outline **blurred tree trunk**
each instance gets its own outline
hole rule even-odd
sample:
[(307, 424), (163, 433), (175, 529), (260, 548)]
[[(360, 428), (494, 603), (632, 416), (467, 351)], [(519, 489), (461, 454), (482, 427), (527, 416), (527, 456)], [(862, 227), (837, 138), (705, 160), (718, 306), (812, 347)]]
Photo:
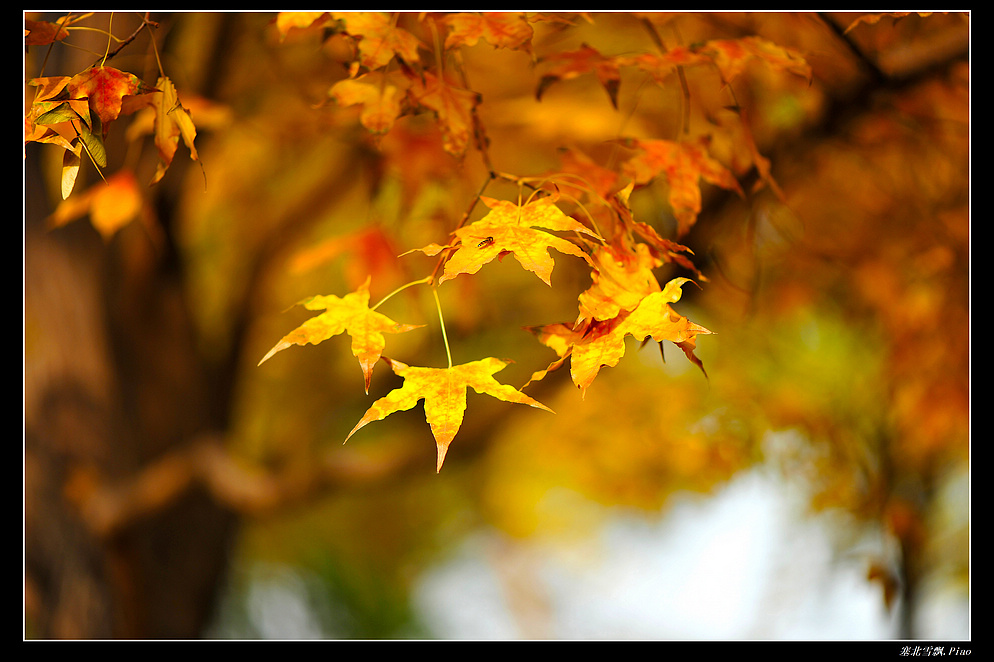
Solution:
[[(184, 638), (200, 636), (207, 621), (235, 527), (235, 517), (193, 482), (187, 465), (166, 463), (136, 486), (130, 484), (143, 469), (199, 436), (223, 428), (226, 392), (210, 387), (212, 380), (197, 352), (173, 259), (155, 252), (144, 231), (128, 232), (105, 245), (88, 224), (74, 224), (53, 234), (42, 227), (44, 210), (27, 209), (25, 252), (25, 325), (43, 341), (25, 348), (25, 553), (30, 636), (60, 638)], [(29, 190), (39, 181), (32, 171), (38, 160), (27, 158)], [(44, 200), (43, 193), (28, 190), (27, 200)]]
[[(38, 145), (28, 145), (25, 166), (24, 320), (26, 336), (24, 375), (25, 585), (28, 638), (195, 638), (201, 636), (210, 618), (236, 528), (237, 516), (210, 495), (197, 478), (191, 450), (227, 427), (232, 363), (210, 364), (200, 355), (182, 290), (181, 267), (170, 238), (171, 210), (161, 202), (176, 194), (165, 181), (158, 191), (161, 234), (155, 235), (139, 222), (105, 243), (89, 223), (74, 223), (53, 232), (45, 227), (47, 192), (42, 189)], [(114, 29), (124, 31), (129, 15), (117, 17)]]

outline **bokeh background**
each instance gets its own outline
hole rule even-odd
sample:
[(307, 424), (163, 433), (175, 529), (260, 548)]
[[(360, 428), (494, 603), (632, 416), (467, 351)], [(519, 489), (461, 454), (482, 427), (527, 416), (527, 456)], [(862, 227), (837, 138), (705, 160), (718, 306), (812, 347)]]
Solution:
[[(160, 61), (197, 125), (197, 163), (181, 148), (163, 181), (148, 187), (158, 157), (137, 118), (121, 118), (107, 137), (109, 182), (125, 193), (67, 211), (59, 192), (60, 148), (30, 142), (24, 154), (24, 428), (25, 638), (416, 639), (970, 639), (970, 137), (969, 14), (861, 18), (861, 13), (593, 14), (534, 17), (531, 53), (476, 43), (459, 54), (496, 171), (531, 177), (560, 168), (567, 152), (609, 165), (622, 136), (675, 139), (688, 107), (691, 134), (711, 135), (713, 153), (738, 175), (745, 198), (703, 183), (704, 209), (683, 242), (706, 280), (685, 289), (677, 310), (715, 333), (697, 339), (706, 377), (675, 348), (631, 344), (618, 367), (603, 369), (583, 399), (563, 369), (526, 389), (557, 415), (469, 393), (467, 416), (438, 475), (434, 446), (420, 406), (371, 425), (342, 443), (371, 402), (400, 382), (380, 363), (367, 396), (345, 335), (259, 361), (278, 340), (310, 315), (293, 304), (315, 294), (346, 295), (372, 274), (372, 301), (431, 271), (432, 259), (405, 251), (444, 239), (486, 182), (487, 165), (473, 148), (460, 160), (446, 153), (433, 116), (411, 114), (375, 140), (359, 123), (359, 109), (330, 103), (327, 90), (348, 75), (351, 44), (328, 29), (279, 31), (269, 13), (154, 14), (156, 50), (135, 14), (93, 14), (64, 42), (25, 49), (25, 76), (72, 75), (97, 62), (113, 36), (138, 36), (107, 63), (154, 82)], [(499, 380), (519, 387), (555, 357), (521, 327), (572, 320), (578, 294), (590, 284), (581, 262), (558, 255), (552, 289), (508, 259), (438, 288), (455, 363), (491, 356), (514, 358)], [(713, 70), (687, 70), (686, 93), (675, 75), (660, 83), (624, 70), (615, 107), (594, 74), (558, 81), (536, 99), (542, 56), (587, 45), (613, 55), (753, 35), (799, 51), (813, 68), (811, 80), (757, 62), (726, 88)], [(388, 338), (387, 355), (407, 363), (442, 367), (446, 359), (430, 290), (417, 286), (390, 300), (385, 314), (426, 329)], [(675, 225), (664, 180), (632, 193), (634, 216), (672, 237)], [(397, 18), (432, 53), (431, 16), (404, 14)], [(781, 193), (759, 175), (744, 144), (751, 134)], [(93, 168), (83, 167), (73, 196), (107, 188)], [(110, 233), (97, 217), (124, 200), (135, 201)], [(514, 200), (518, 189), (497, 179), (485, 194)], [(659, 270), (659, 281), (685, 274), (670, 265)]]

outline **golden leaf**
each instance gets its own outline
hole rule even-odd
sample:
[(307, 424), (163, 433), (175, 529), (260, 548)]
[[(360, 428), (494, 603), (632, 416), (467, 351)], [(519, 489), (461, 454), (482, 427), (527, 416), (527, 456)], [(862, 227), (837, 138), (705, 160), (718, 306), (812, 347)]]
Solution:
[(398, 361), (385, 358), (395, 373), (404, 378), (404, 384), (373, 403), (362, 418), (348, 435), (346, 441), (361, 428), (371, 422), (381, 420), (393, 413), (410, 409), (423, 399), (426, 418), (436, 441), (437, 453), (436, 471), (440, 471), (450, 444), (461, 425), (466, 407), (466, 388), (473, 388), (477, 393), (486, 394), (498, 399), (514, 403), (525, 404), (552, 412), (549, 408), (509, 385), (499, 383), (492, 376), (506, 366), (507, 362), (494, 358), (488, 358), (446, 368), (412, 367)]
[(352, 339), (352, 353), (358, 359), (364, 375), (365, 389), (368, 393), (373, 366), (378, 361), (385, 346), (384, 333), (403, 333), (424, 325), (398, 324), (386, 316), (369, 308), (369, 278), (355, 291), (341, 298), (333, 295), (310, 297), (299, 304), (309, 310), (326, 310), (321, 314), (311, 318), (282, 338), (263, 358), (258, 365), (263, 363), (277, 353), (293, 345), (318, 344), (347, 330)]

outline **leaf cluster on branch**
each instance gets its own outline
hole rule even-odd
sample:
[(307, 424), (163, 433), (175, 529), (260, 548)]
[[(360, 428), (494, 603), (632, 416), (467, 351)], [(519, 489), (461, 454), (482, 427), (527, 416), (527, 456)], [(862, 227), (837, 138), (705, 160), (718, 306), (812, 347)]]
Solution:
[[(597, 15), (498, 13), (279, 12), (273, 22), (280, 42), (301, 31), (347, 46), (346, 76), (330, 85), (326, 99), (341, 108), (357, 107), (357, 120), (377, 147), (403, 116), (430, 117), (438, 130), (443, 151), (458, 162), (474, 149), (488, 173), (470, 207), (439, 241), (404, 251), (438, 258), (429, 274), (405, 284), (372, 306), (369, 302), (370, 280), (345, 296), (314, 296), (301, 303), (307, 309), (324, 311), (284, 336), (259, 363), (291, 345), (317, 344), (346, 331), (352, 338), (352, 354), (359, 360), (367, 395), (375, 363), (382, 359), (401, 377), (417, 374), (421, 384), (440, 379), (451, 392), (441, 397), (405, 386), (404, 394), (419, 393), (437, 422), (440, 408), (447, 409), (445, 426), (432, 425), (438, 447), (438, 469), (462, 418), (462, 394), (469, 385), (504, 400), (548, 408), (515, 389), (492, 389), (492, 357), (454, 366), (437, 289), (450, 280), (474, 276), (487, 266), (510, 256), (550, 288), (557, 255), (582, 260), (592, 284), (578, 296), (576, 317), (568, 321), (545, 321), (526, 327), (558, 358), (534, 373), (522, 389), (568, 363), (573, 383), (585, 394), (602, 367), (616, 366), (624, 355), (626, 339), (673, 343), (704, 372), (696, 350), (698, 337), (712, 332), (675, 311), (685, 283), (707, 281), (694, 265), (692, 250), (679, 242), (693, 229), (703, 208), (703, 185), (713, 186), (744, 198), (748, 194), (738, 177), (751, 167), (757, 175), (754, 189), (765, 186), (782, 198), (768, 160), (760, 154), (732, 85), (747, 71), (757, 67), (811, 82), (812, 68), (800, 53), (757, 36), (667, 45), (657, 30), (673, 18), (664, 14), (631, 14), (647, 31), (655, 48), (614, 53), (587, 44), (557, 50), (536, 44), (537, 25), (563, 28), (600, 19)], [(34, 92), (25, 113), (25, 141), (53, 144), (64, 150), (61, 186), (64, 203), (52, 217), (57, 225), (89, 212), (95, 227), (108, 238), (135, 216), (141, 200), (134, 175), (126, 170), (104, 177), (107, 161), (104, 143), (111, 127), (123, 116), (135, 116), (127, 132), (131, 139), (151, 135), (159, 160), (149, 184), (161, 182), (183, 140), (193, 161), (199, 161), (193, 116), (161, 65), (154, 85), (106, 63), (139, 33), (157, 27), (146, 14), (135, 33), (107, 52), (91, 67), (72, 76), (39, 76), (26, 81)], [(493, 166), (487, 129), (480, 112), (487, 100), (469, 83), (464, 51), (473, 47), (523, 52), (534, 68), (533, 98), (541, 105), (555, 87), (586, 76), (597, 80), (617, 113), (622, 84), (636, 75), (643, 85), (681, 89), (683, 121), (679, 136), (618, 135), (610, 164), (597, 162), (573, 147), (563, 148), (560, 167), (536, 175), (503, 172)], [(410, 333), (420, 325), (397, 323), (379, 310), (398, 292), (424, 284), (433, 293), (449, 366), (424, 374), (386, 354), (385, 334)], [(726, 109), (738, 117), (738, 164), (729, 165), (727, 140), (716, 150), (712, 134), (689, 131), (690, 77), (697, 76), (727, 96)], [(629, 199), (636, 190), (660, 184), (674, 222), (671, 238), (636, 217)], [(67, 38), (85, 16), (66, 15), (55, 22), (25, 21), (25, 44), (45, 47)], [(106, 183), (70, 198), (84, 158), (94, 166)], [(496, 180), (517, 187), (517, 197), (502, 200), (485, 194)], [(375, 403), (356, 429), (399, 408), (382, 400)], [(668, 264), (690, 275), (659, 282), (655, 273)], [(471, 223), (472, 213), (482, 205), (486, 214)]]
[[(693, 266), (691, 250), (636, 219), (628, 201), (633, 190), (664, 179), (669, 189), (669, 201), (678, 224), (677, 239), (693, 227), (702, 208), (701, 181), (745, 195), (734, 174), (708, 151), (708, 136), (683, 136), (675, 140), (622, 137), (616, 146), (630, 155), (612, 169), (600, 168), (600, 181), (588, 177), (594, 169), (564, 170), (531, 176), (497, 172), (490, 164), (486, 131), (478, 111), (485, 100), (467, 84), (460, 49), (480, 44), (527, 53), (543, 71), (533, 92), (539, 103), (553, 84), (592, 74), (607, 91), (615, 109), (623, 68), (637, 69), (658, 85), (700, 67), (718, 71), (722, 85), (728, 85), (753, 61), (810, 79), (810, 69), (800, 54), (757, 37), (718, 41), (634, 55), (604, 55), (589, 46), (536, 58), (533, 54), (533, 24), (546, 21), (592, 20), (555, 15), (508, 13), (420, 14), (413, 24), (432, 39), (427, 44), (388, 13), (281, 12), (275, 21), (281, 40), (298, 30), (322, 31), (324, 36), (344, 38), (353, 50), (347, 77), (332, 84), (327, 96), (340, 106), (360, 106), (359, 121), (373, 137), (388, 133), (402, 115), (431, 114), (441, 132), (444, 150), (460, 159), (473, 147), (490, 169), (487, 185), (498, 178), (518, 186), (517, 199), (496, 199), (480, 193), (475, 200), (488, 208), (483, 218), (469, 223), (470, 209), (442, 242), (406, 250), (438, 257), (432, 273), (408, 283), (368, 309), (368, 283), (345, 297), (315, 297), (302, 304), (309, 309), (326, 309), (282, 338), (263, 360), (291, 344), (316, 344), (346, 329), (353, 337), (353, 353), (360, 361), (368, 394), (372, 365), (381, 356), (405, 384), (374, 402), (348, 437), (365, 425), (422, 401), (436, 442), (438, 471), (463, 418), (467, 387), (499, 399), (549, 409), (516, 388), (495, 382), (493, 376), (507, 361), (489, 357), (453, 366), (437, 289), (452, 278), (474, 275), (492, 262), (510, 257), (551, 287), (556, 253), (585, 261), (592, 285), (579, 296), (575, 320), (529, 327), (541, 343), (554, 350), (558, 358), (547, 367), (534, 372), (526, 387), (569, 362), (573, 382), (584, 394), (602, 367), (616, 365), (624, 355), (626, 338), (674, 343), (703, 371), (695, 350), (698, 336), (712, 332), (673, 310), (689, 277), (658, 283), (653, 270), (669, 263), (688, 269), (700, 282), (706, 280)], [(383, 333), (409, 331), (415, 327), (394, 322), (377, 311), (397, 292), (417, 284), (432, 287), (449, 362), (446, 368), (414, 367), (384, 355)]]
[[(106, 55), (100, 63), (73, 76), (53, 76), (33, 78), (27, 82), (37, 89), (25, 117), (25, 142), (53, 143), (65, 149), (62, 177), (62, 198), (67, 199), (73, 191), (83, 152), (100, 173), (108, 165), (104, 142), (112, 124), (122, 116), (146, 111), (151, 123), (147, 130), (153, 134), (160, 161), (152, 183), (159, 182), (172, 162), (181, 137), (189, 150), (192, 160), (198, 160), (195, 144), (196, 130), (188, 109), (181, 104), (175, 86), (168, 76), (161, 72), (155, 84), (150, 86), (135, 75), (104, 64)], [(66, 38), (71, 25), (79, 20), (67, 15), (55, 23), (26, 21), (26, 29), (30, 29), (28, 43), (39, 45)], [(155, 24), (145, 20), (142, 28), (153, 29)]]

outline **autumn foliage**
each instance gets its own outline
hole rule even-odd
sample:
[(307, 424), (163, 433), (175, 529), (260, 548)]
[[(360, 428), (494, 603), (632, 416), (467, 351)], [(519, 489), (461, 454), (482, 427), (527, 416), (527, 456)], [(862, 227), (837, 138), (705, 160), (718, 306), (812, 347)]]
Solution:
[[(521, 190), (517, 201), (478, 197), (489, 210), (481, 219), (468, 223), (468, 212), (451, 232), (449, 242), (415, 249), (439, 259), (432, 274), (419, 282), (435, 287), (461, 275), (472, 275), (494, 260), (510, 256), (550, 287), (555, 264), (552, 251), (584, 260), (590, 268), (591, 288), (580, 295), (578, 315), (572, 322), (534, 328), (542, 343), (554, 349), (560, 359), (532, 376), (532, 383), (568, 360), (574, 384), (585, 393), (602, 367), (617, 365), (625, 351), (625, 337), (675, 343), (693, 363), (702, 364), (694, 352), (698, 335), (712, 333), (673, 310), (687, 277), (659, 285), (652, 270), (668, 262), (687, 261), (688, 249), (663, 238), (635, 219), (627, 201), (633, 189), (663, 178), (669, 187), (669, 201), (678, 222), (677, 238), (691, 230), (702, 207), (701, 181), (744, 194), (733, 174), (708, 153), (707, 139), (621, 141), (631, 156), (598, 188), (581, 175), (553, 172), (538, 178), (491, 172), (490, 178), (514, 181)], [(355, 43), (356, 55), (346, 78), (334, 84), (327, 94), (339, 105), (361, 105), (360, 123), (374, 135), (388, 132), (401, 115), (430, 111), (437, 120), (445, 150), (459, 159), (472, 146), (487, 154), (487, 137), (477, 111), (481, 96), (458, 81), (458, 65), (449, 73), (422, 61), (423, 43), (387, 14), (281, 13), (276, 23), (283, 38), (294, 30), (330, 29)], [(810, 71), (800, 54), (757, 38), (716, 42), (657, 55), (604, 57), (588, 46), (546, 57), (539, 63), (546, 69), (534, 94), (539, 98), (556, 82), (594, 73), (616, 107), (621, 69), (639, 68), (660, 82), (683, 67), (716, 67), (725, 85), (735, 79), (754, 58), (773, 68), (809, 77)], [(412, 368), (391, 360), (396, 374), (413, 376), (404, 389), (404, 404), (385, 408), (382, 400), (374, 404), (350, 436), (361, 426), (422, 399), (438, 446), (438, 470), (462, 419), (466, 385), (503, 399), (547, 408), (510, 387), (497, 390), (480, 386), (491, 381), (493, 357), (454, 367), (444, 369)], [(422, 26), (445, 38), (438, 60), (483, 40), (494, 48), (531, 51), (533, 23), (542, 19), (515, 14), (457, 14), (425, 18)], [(349, 322), (331, 309), (284, 338), (266, 358), (291, 343), (319, 343)], [(363, 367), (367, 392), (372, 364), (384, 348), (379, 334), (365, 351), (357, 338), (352, 348)], [(576, 191), (575, 197), (561, 192), (560, 187)], [(414, 374), (421, 390), (413, 391)], [(433, 398), (436, 388), (447, 394)], [(470, 369), (481, 376), (468, 379)]]
[[(902, 541), (904, 576), (875, 559), (868, 574), (892, 603), (900, 580), (911, 586), (924, 572), (926, 503), (908, 497), (909, 484), (933, 495), (940, 471), (969, 457), (969, 283), (968, 67), (958, 49), (966, 15), (890, 14), (449, 13), (277, 12), (247, 23), (260, 55), (231, 46), (231, 67), (188, 66), (166, 51), (151, 14), (132, 19), (133, 32), (117, 38), (112, 15), (30, 16), (24, 20), (24, 45), (36, 56), (65, 47), (97, 21), (108, 20), (105, 50), (77, 71), (30, 70), (25, 74), (24, 151), (54, 159), (42, 186), (57, 193), (45, 218), (49, 231), (81, 230), (72, 222), (88, 217), (124, 304), (107, 302), (107, 320), (148, 317), (144, 335), (117, 355), (164, 363), (144, 373), (174, 379), (175, 411), (149, 417), (162, 427), (179, 412), (221, 392), (224, 402), (203, 405), (220, 419), (173, 435), (185, 440), (215, 426), (229, 446), (270, 434), (286, 447), (241, 450), (261, 466), (287, 468), (285, 476), (250, 477), (236, 462), (196, 449), (167, 459), (115, 509), (88, 468), (66, 491), (100, 532), (116, 532), (198, 482), (231, 510), (262, 513), (321, 484), (323, 464), (310, 460), (316, 436), (349, 443), (343, 465), (364, 478), (397, 470), (398, 458), (358, 470), (347, 459), (379, 430), (416, 409), (419, 451), (434, 442), (435, 474), (484, 428), (500, 439), (487, 471), (518, 490), (511, 499), (485, 481), (479, 499), (491, 518), (517, 533), (529, 533), (530, 481), (557, 481), (604, 502), (655, 508), (678, 489), (706, 490), (759, 459), (772, 436), (797, 432), (811, 447), (784, 460), (808, 481), (815, 508), (839, 508), (882, 526)], [(180, 308), (189, 319), (190, 362), (204, 368), (211, 396), (188, 396), (184, 362), (157, 355), (162, 319)], [(260, 405), (292, 412), (279, 422), (259, 412), (235, 432), (234, 412)], [(677, 374), (646, 377), (633, 369), (650, 351)], [(134, 406), (152, 411), (167, 398), (143, 394)], [(142, 468), (160, 458), (158, 446), (134, 462)], [(184, 306), (161, 295), (179, 282)], [(163, 265), (182, 270), (151, 287)], [(335, 391), (308, 388), (313, 371)], [(141, 43), (145, 58), (124, 59)], [(334, 425), (316, 412), (335, 410)]]

